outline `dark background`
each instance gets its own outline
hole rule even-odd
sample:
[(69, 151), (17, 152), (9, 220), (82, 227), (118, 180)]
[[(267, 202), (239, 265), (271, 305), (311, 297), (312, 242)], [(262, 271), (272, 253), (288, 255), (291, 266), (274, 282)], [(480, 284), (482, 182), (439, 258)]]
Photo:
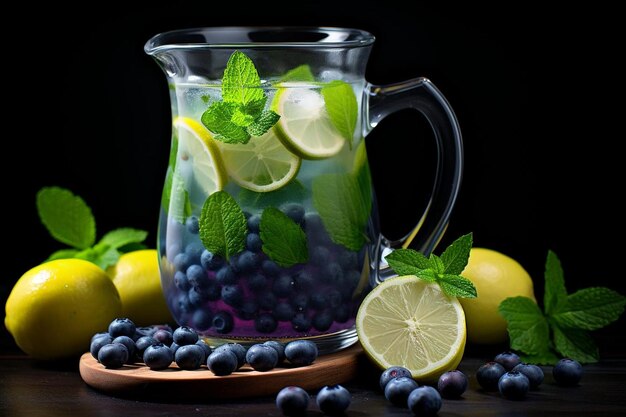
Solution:
[[(38, 18), (24, 12), (13, 17), (22, 23), (22, 30), (4, 34), (2, 68), (5, 97), (3, 152), (5, 160), (3, 185), (5, 268), (0, 284), (0, 301), (4, 302), (15, 280), (61, 245), (52, 240), (37, 219), (35, 194), (41, 186), (60, 185), (82, 196), (94, 210), (99, 235), (115, 227), (128, 226), (150, 230), (149, 243), (155, 243), (160, 197), (169, 150), (170, 118), (166, 79), (154, 62), (143, 53), (143, 44), (155, 33), (184, 27), (228, 25), (315, 25), (357, 27), (370, 31), (377, 37), (366, 75), (370, 82), (384, 84), (418, 76), (428, 76), (448, 98), (459, 119), (465, 140), (466, 166), (461, 195), (442, 245), (472, 230), (476, 245), (499, 250), (518, 260), (532, 274), (538, 296), (543, 293), (543, 266), (548, 248), (556, 251), (564, 264), (568, 291), (594, 285), (608, 286), (626, 293), (622, 252), (623, 208), (616, 198), (623, 195), (623, 157), (616, 148), (625, 137), (620, 125), (622, 117), (623, 68), (617, 62), (623, 51), (617, 11), (600, 8), (550, 10), (527, 3), (508, 3), (507, 8), (416, 2), (412, 11), (392, 1), (354, 5), (299, 1), (283, 3), (269, 2), (250, 7), (234, 2), (227, 12), (214, 2), (171, 2), (167, 9), (147, 8), (140, 13), (98, 4), (91, 10), (71, 10), (74, 17), (48, 18), (45, 10), (38, 10)], [(413, 189), (424, 185), (418, 168), (429, 155), (429, 131), (423, 119), (415, 125), (415, 113), (405, 112), (388, 117), (367, 139), (384, 234), (398, 239), (418, 217), (421, 210), (410, 203)], [(604, 332), (623, 327), (624, 319)]]

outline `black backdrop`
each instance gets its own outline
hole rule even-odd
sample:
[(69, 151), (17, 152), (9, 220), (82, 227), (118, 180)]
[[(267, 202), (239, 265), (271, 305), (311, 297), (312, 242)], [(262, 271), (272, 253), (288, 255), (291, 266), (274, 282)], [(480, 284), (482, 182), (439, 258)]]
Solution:
[[(562, 258), (569, 290), (601, 284), (626, 292), (623, 276), (622, 257), (623, 210), (616, 198), (623, 194), (622, 155), (614, 148), (625, 136), (620, 128), (623, 69), (616, 63), (623, 50), (616, 12), (600, 8), (548, 11), (524, 2), (497, 9), (485, 6), (417, 3), (411, 12), (392, 1), (354, 5), (299, 1), (289, 3), (261, 2), (251, 8), (234, 2), (228, 12), (213, 2), (171, 2), (167, 9), (147, 8), (140, 13), (102, 4), (90, 10), (73, 10), (74, 17), (48, 18), (44, 9), (34, 17), (25, 11), (14, 15), (22, 29), (3, 34), (3, 90), (5, 94), (3, 153), (5, 161), (3, 186), (5, 267), (1, 281), (1, 301), (21, 274), (59, 247), (38, 221), (34, 202), (36, 190), (45, 185), (61, 185), (83, 196), (95, 212), (99, 234), (115, 227), (129, 226), (150, 230), (149, 242), (154, 244), (161, 190), (169, 146), (170, 118), (166, 82), (158, 67), (143, 52), (143, 43), (155, 33), (182, 27), (228, 25), (315, 25), (360, 27), (377, 36), (367, 73), (369, 82), (388, 83), (416, 76), (428, 76), (450, 100), (460, 120), (466, 146), (466, 168), (461, 195), (443, 244), (463, 233), (474, 231), (476, 245), (497, 249), (519, 260), (534, 277), (537, 293), (542, 294), (543, 264), (549, 247)], [(367, 138), (385, 235), (398, 238), (418, 216), (419, 210), (407, 202), (407, 183), (418, 184), (428, 166), (429, 132), (425, 122), (408, 112), (389, 117)]]

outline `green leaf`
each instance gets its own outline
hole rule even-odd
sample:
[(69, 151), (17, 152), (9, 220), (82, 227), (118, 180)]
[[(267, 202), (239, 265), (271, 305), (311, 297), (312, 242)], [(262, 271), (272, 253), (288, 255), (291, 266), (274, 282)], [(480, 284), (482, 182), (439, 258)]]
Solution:
[(518, 350), (528, 354), (537, 354), (545, 352), (550, 343), (548, 322), (535, 302), (529, 298), (519, 296), (507, 298), (500, 303), (498, 310), (507, 322), (507, 328), (509, 335), (511, 349)]
[(58, 241), (79, 249), (84, 249), (89, 247), (94, 244), (96, 232), (95, 220), (89, 206), (79, 196), (75, 195), (69, 190), (58, 187), (44, 187), (37, 193), (36, 200), (36, 204), (39, 216), (42, 222), (52, 236)]
[(477, 294), (476, 289), (471, 281), (459, 275), (443, 274), (437, 281), (445, 294), (452, 296), (464, 298), (476, 298)]
[(438, 276), (438, 274), (433, 270), (429, 268), (427, 269), (421, 270), (419, 271), (415, 274), (418, 278), (428, 282), (437, 282)]
[(142, 243), (130, 243), (125, 245), (118, 248), (117, 250), (122, 254), (134, 251), (148, 249), (148, 246)]
[(260, 115), (264, 108), (267, 100), (267, 97), (264, 95), (262, 99), (252, 101), (246, 104), (241, 106), (242, 111), (247, 114), (251, 116), (254, 120)]
[(273, 207), (267, 207), (262, 214), (260, 224), (260, 236), (263, 243), (262, 250), (271, 259), (282, 267), (289, 267), (297, 264), (306, 263), (308, 259), (308, 254), (306, 236), (301, 227), (290, 218), (279, 210)]
[(417, 275), (422, 270), (429, 268), (431, 266), (428, 259), (423, 254), (412, 249), (397, 249), (385, 256), (385, 260), (394, 271), (399, 275)]
[(237, 124), (232, 121), (235, 111), (239, 108), (239, 104), (218, 101), (213, 103), (201, 116), (201, 120), (205, 127), (215, 134), (214, 138), (227, 143), (241, 143), (245, 144), (249, 141), (250, 137), (245, 128)]
[(433, 253), (430, 254), (429, 261), (430, 267), (438, 274), (443, 274), (445, 270), (445, 267), (443, 262), (440, 257), (439, 257)]
[(313, 181), (313, 204), (320, 215), (326, 229), (334, 242), (354, 251), (360, 250), (366, 241), (366, 228), (369, 217), (371, 206), (366, 203), (365, 198), (362, 194), (357, 180), (351, 174), (323, 174), (317, 176)]
[(119, 251), (115, 248), (107, 245), (103, 245), (99, 248), (100, 243), (95, 246), (97, 256), (91, 261), (104, 270), (106, 270), (109, 266), (113, 266), (118, 262), (120, 255)]
[(593, 287), (580, 290), (575, 293), (568, 295), (563, 305), (553, 317), (562, 327), (577, 328), (587, 330), (595, 330), (603, 327), (618, 319), (624, 311), (626, 303), (626, 298), (615, 291), (602, 287)]
[(285, 82), (298, 81), (311, 82), (315, 81), (314, 75), (313, 75), (310, 67), (308, 64), (304, 64), (290, 70), (281, 77), (279, 81)]
[(441, 259), (445, 266), (444, 274), (449, 274), (460, 275), (467, 265), (473, 242), (473, 237), (472, 232), (468, 234), (464, 235), (457, 239), (449, 246), (445, 250), (441, 255)]
[(79, 251), (76, 249), (62, 249), (52, 253), (44, 262), (47, 262), (59, 259), (70, 259), (75, 257), (75, 256)]
[(336, 80), (329, 83), (322, 88), (321, 92), (324, 98), (327, 112), (333, 124), (337, 130), (351, 146), (356, 126), (358, 107), (357, 100), (351, 85), (341, 80)]
[(564, 281), (564, 276), (560, 261), (556, 254), (550, 250), (546, 260), (545, 271), (544, 306), (544, 310), (548, 316), (549, 315), (559, 311), (565, 301), (567, 294)]
[(278, 207), (286, 202), (302, 201), (308, 197), (307, 189), (297, 180), (292, 180), (286, 185), (274, 191), (264, 192), (256, 192), (243, 188), (242, 187), (238, 195), (238, 200), (242, 207), (253, 209), (263, 209), (268, 206), (273, 206)]
[(240, 127), (246, 127), (250, 125), (255, 121), (255, 117), (245, 112), (243, 106), (239, 106), (234, 109), (231, 117), (231, 121), (235, 124)]
[(554, 365), (559, 359), (551, 350), (547, 349), (539, 353), (527, 355), (522, 353), (520, 356), (522, 362), (527, 363), (541, 365)]
[(141, 230), (129, 228), (119, 228), (105, 234), (102, 238), (99, 243), (101, 244), (105, 244), (112, 248), (117, 249), (131, 243), (141, 243), (147, 238), (148, 232)]
[(168, 212), (170, 217), (180, 223), (184, 223), (191, 214), (191, 205), (188, 192), (186, 189), (183, 177), (177, 172), (172, 173), (172, 181), (171, 188), (169, 192), (169, 201)]
[(210, 251), (214, 254), (222, 256), (228, 259), (233, 255), (244, 250), (247, 231), (247, 222), (243, 212), (234, 199), (226, 191), (217, 191), (208, 197), (203, 206), (199, 222), (200, 228), (200, 238), (206, 249)]
[(368, 161), (365, 141), (363, 139), (356, 150), (354, 159), (353, 172), (358, 183), (363, 203), (368, 210), (371, 210), (372, 204), (372, 183), (370, 170)]
[(280, 118), (278, 114), (271, 110), (264, 110), (254, 122), (247, 127), (247, 132), (252, 136), (260, 136), (264, 134), (271, 128), (275, 125)]
[(252, 60), (243, 53), (239, 51), (235, 51), (230, 57), (224, 72), (222, 80), (222, 97), (225, 102), (232, 102), (245, 105), (251, 102), (264, 99), (265, 94), (261, 88), (261, 81), (257, 71)]
[(586, 330), (564, 328), (553, 322), (552, 328), (554, 336), (555, 349), (562, 355), (576, 360), (582, 363), (593, 363), (599, 361), (599, 353), (596, 345)]

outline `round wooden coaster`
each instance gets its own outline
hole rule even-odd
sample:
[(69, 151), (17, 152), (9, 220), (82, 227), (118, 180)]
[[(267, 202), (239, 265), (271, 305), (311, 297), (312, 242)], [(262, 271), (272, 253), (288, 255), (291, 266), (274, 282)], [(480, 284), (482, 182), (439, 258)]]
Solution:
[(84, 353), (80, 359), (79, 368), (82, 379), (90, 386), (100, 391), (114, 395), (155, 398), (163, 401), (182, 400), (200, 401), (274, 395), (285, 386), (296, 385), (308, 390), (315, 390), (327, 385), (345, 383), (356, 376), (358, 359), (363, 349), (358, 344), (345, 350), (332, 354), (320, 356), (312, 365), (303, 367), (290, 367), (286, 364), (267, 372), (258, 372), (246, 365), (236, 372), (227, 376), (216, 376), (204, 366), (200, 369), (191, 371), (179, 369), (174, 362), (167, 370), (154, 371), (141, 364), (126, 365), (118, 369), (107, 369), (95, 360), (90, 353)]

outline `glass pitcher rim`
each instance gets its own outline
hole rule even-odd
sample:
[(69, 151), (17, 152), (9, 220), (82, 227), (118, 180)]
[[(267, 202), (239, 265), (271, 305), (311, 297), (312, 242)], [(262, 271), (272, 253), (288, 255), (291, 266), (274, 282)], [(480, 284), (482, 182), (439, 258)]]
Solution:
[[(214, 27), (198, 27), (181, 29), (158, 33), (147, 41), (144, 47), (145, 54), (155, 55), (161, 52), (173, 50), (233, 49), (296, 48), (314, 48), (318, 49), (351, 48), (370, 46), (375, 40), (375, 36), (364, 30), (352, 28), (303, 26), (218, 26)], [(286, 39), (293, 37), (294, 40), (269, 40), (273, 36), (282, 36)], [(188, 41), (193, 37), (204, 37), (204, 41)], [(244, 40), (244, 36), (248, 36), (248, 40)], [(296, 41), (296, 34), (300, 37)]]

